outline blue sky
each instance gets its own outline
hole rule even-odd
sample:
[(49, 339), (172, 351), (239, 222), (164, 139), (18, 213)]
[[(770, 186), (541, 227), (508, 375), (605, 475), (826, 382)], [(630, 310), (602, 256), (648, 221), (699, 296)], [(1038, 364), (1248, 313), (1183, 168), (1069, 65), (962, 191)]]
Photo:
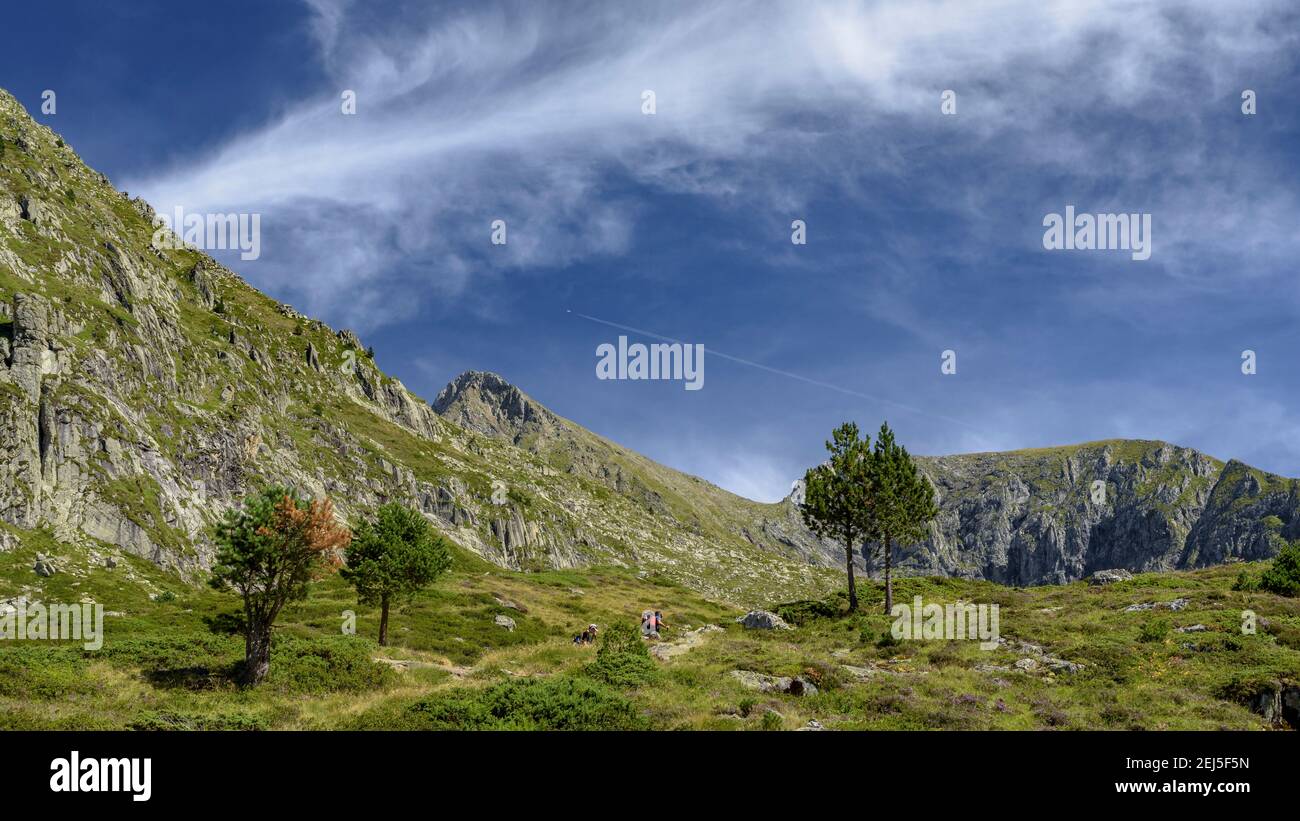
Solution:
[[(386, 369), (428, 399), (463, 369), (495, 370), (556, 411), (631, 448), (753, 498), (776, 500), (821, 453), (830, 429), (848, 418), (873, 431), (886, 417), (912, 452), (930, 454), (1045, 446), (1114, 437), (1162, 438), (1288, 475), (1300, 475), (1297, 252), (1300, 247), (1300, 14), (1289, 4), (988, 2), (616, 3), (237, 2), (193, 5), (48, 1), (9, 8), (0, 82), (116, 184), (159, 208), (262, 213), (262, 258), (220, 257), (257, 287), (337, 327), (355, 327)], [(677, 382), (597, 381), (595, 348), (621, 332), (577, 313), (671, 337), (812, 380), (805, 381), (707, 354), (704, 390), (687, 391)], [(1042, 219), (1070, 204), (1082, 212), (1151, 213), (1153, 255), (1141, 262), (1120, 251), (1044, 251)], [(490, 244), (491, 220), (507, 221), (507, 245)], [(42, 90), (58, 92), (57, 114), (39, 114)], [(807, 245), (790, 243), (791, 220), (807, 221)], [(341, 115), (342, 90), (357, 92), (357, 114)], [(957, 352), (957, 373), (940, 374), (941, 351)], [(1257, 352), (1258, 373), (1242, 375), (1241, 351)], [(1242, 90), (1257, 93), (1257, 114), (1241, 113)], [(943, 90), (956, 92), (956, 115), (940, 112)], [(656, 113), (641, 113), (645, 89), (656, 92)]]

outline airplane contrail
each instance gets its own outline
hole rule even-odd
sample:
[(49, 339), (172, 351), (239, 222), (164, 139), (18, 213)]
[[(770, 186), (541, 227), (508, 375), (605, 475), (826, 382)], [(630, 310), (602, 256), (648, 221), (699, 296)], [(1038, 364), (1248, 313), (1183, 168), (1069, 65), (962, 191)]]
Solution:
[[(705, 348), (709, 355), (751, 367), (781, 376), (855, 397), (892, 406), (909, 412), (926, 416), (961, 426), (976, 432), (981, 432), (976, 428), (959, 420), (879, 396), (875, 396), (791, 372), (771, 367), (761, 363), (724, 353), (711, 348)], [(645, 330), (599, 318), (566, 308), (566, 312), (592, 322), (671, 343), (688, 344), (681, 340), (661, 335)]]

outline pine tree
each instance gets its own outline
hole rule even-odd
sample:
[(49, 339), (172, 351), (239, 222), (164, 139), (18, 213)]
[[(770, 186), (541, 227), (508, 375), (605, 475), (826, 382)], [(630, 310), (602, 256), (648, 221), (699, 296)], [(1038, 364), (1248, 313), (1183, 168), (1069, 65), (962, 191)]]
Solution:
[[(884, 612), (889, 615), (893, 608), (892, 585), (892, 547), (894, 543), (912, 544), (926, 537), (929, 522), (938, 514), (933, 485), (919, 470), (907, 450), (896, 443), (894, 435), (887, 422), (882, 424), (869, 460), (867, 480), (869, 503), (865, 510), (867, 520), (864, 526), (875, 537), (883, 553), (885, 573), (885, 593)], [(864, 555), (868, 547), (864, 544)]]
[(828, 462), (806, 472), (805, 479), (805, 499), (800, 508), (805, 521), (815, 534), (838, 541), (845, 548), (850, 612), (856, 611), (858, 604), (853, 562), (854, 543), (866, 535), (867, 509), (869, 502), (868, 486), (869, 439), (860, 439), (857, 425), (847, 421), (833, 432), (831, 441), (825, 443), (830, 456)]
[(411, 596), (434, 581), (451, 566), (450, 551), (446, 542), (420, 513), (394, 501), (380, 507), (373, 519), (360, 522), (353, 530), (353, 537), (346, 553), (346, 565), (341, 571), (341, 576), (355, 587), (360, 604), (380, 604), (379, 645), (387, 645), (390, 602), (394, 599)]
[(218, 550), (210, 584), (218, 590), (232, 589), (243, 598), (246, 653), (240, 683), (250, 686), (260, 683), (269, 670), (273, 624), (286, 603), (306, 598), (309, 582), (337, 569), (339, 553), (349, 544), (350, 532), (335, 522), (332, 505), (328, 499), (311, 501), (299, 497), (287, 488), (272, 485), (246, 499), (241, 509), (229, 511), (214, 530)]

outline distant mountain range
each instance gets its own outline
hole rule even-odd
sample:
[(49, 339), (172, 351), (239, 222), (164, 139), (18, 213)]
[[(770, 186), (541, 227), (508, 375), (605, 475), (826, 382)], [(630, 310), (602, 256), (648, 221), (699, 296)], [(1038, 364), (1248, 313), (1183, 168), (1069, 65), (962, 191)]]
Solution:
[[(838, 584), (843, 551), (808, 532), (793, 501), (759, 504), (634, 453), (554, 414), (494, 373), (470, 372), (458, 376), (429, 405), (377, 367), (354, 332), (333, 330), (262, 294), (202, 253), (158, 241), (152, 208), (116, 190), (6, 93), (0, 90), (0, 528), (13, 537), (44, 527), (71, 549), (108, 543), (196, 579), (212, 560), (208, 525), (261, 481), (279, 481), (332, 497), (344, 515), (393, 499), (423, 510), (449, 537), (500, 566), (521, 569), (615, 563), (665, 575), (719, 599), (747, 604), (822, 592)], [(1069, 582), (1099, 569), (1157, 570), (1272, 556), (1281, 540), (1300, 535), (1295, 481), (1161, 442), (1114, 441), (1039, 450), (920, 459), (938, 491), (941, 512), (926, 543), (896, 550), (902, 572), (954, 575), (1020, 585)], [(1095, 481), (1105, 482), (1105, 501), (1093, 501)]]

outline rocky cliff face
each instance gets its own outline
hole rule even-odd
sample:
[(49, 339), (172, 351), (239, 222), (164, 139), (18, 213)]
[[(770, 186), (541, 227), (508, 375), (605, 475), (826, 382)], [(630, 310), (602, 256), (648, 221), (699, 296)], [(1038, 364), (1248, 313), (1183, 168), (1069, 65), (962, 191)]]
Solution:
[[(1102, 569), (1122, 568), (1134, 571), (1169, 570), (1272, 557), (1283, 539), (1300, 537), (1300, 506), (1296, 481), (1258, 471), (1238, 462), (1222, 463), (1196, 451), (1159, 442), (1113, 441), (1050, 449), (920, 459), (922, 469), (936, 486), (940, 512), (925, 543), (895, 549), (894, 558), (907, 573), (982, 578), (1015, 586), (1070, 582)], [(877, 547), (868, 566), (874, 573), (883, 565)]]

